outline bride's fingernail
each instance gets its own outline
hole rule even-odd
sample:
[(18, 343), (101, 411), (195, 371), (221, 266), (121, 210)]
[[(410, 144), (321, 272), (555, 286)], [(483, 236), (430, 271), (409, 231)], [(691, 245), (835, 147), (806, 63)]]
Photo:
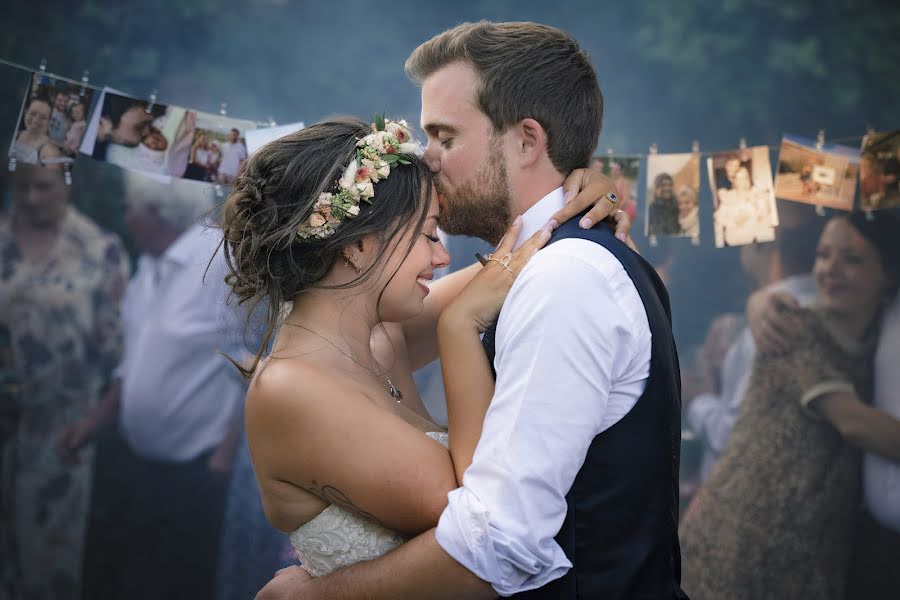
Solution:
[(559, 225), (559, 223), (555, 220), (557, 219), (550, 219), (547, 224), (551, 229), (556, 229)]
[(575, 194), (575, 192), (570, 190), (570, 191), (565, 192), (564, 199), (564, 204), (568, 204), (571, 201)]
[(522, 216), (520, 215), (518, 216), (517, 216), (513, 223), (513, 225), (519, 225), (522, 221)]
[(591, 219), (587, 217), (585, 217), (579, 222), (579, 226), (584, 229), (589, 229), (592, 225), (593, 223)]
[(615, 235), (618, 239), (624, 243), (628, 242), (627, 241), (626, 236), (624, 233), (619, 233)]

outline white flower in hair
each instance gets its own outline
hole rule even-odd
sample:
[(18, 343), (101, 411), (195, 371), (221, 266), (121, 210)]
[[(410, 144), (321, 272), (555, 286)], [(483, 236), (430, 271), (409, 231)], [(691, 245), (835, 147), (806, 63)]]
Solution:
[(392, 121), (386, 124), (386, 131), (395, 137), (401, 144), (407, 142), (411, 137), (406, 120), (402, 120), (398, 122)]
[(370, 200), (374, 195), (374, 184), (370, 181), (363, 183), (357, 183), (356, 188), (359, 193), (360, 198), (364, 200)]
[(400, 144), (399, 153), (409, 155), (420, 156), (422, 152), (422, 148), (420, 144), (416, 142), (406, 142)]
[(385, 179), (389, 176), (390, 172), (390, 165), (384, 161), (380, 161), (376, 165), (376, 172), (380, 180), (381, 179)]
[(348, 190), (352, 189), (356, 181), (356, 175), (358, 167), (358, 161), (355, 159), (350, 162), (343, 175), (339, 183), (341, 189)]
[(406, 121), (394, 122), (377, 115), (371, 132), (357, 142), (356, 157), (348, 164), (337, 184), (334, 192), (323, 192), (317, 199), (312, 213), (296, 232), (300, 240), (323, 239), (335, 234), (335, 227), (346, 218), (356, 218), (360, 213), (360, 201), (372, 203), (375, 193), (374, 185), (389, 176), (393, 167), (410, 164), (410, 157), (421, 154), (421, 146), (414, 141)]

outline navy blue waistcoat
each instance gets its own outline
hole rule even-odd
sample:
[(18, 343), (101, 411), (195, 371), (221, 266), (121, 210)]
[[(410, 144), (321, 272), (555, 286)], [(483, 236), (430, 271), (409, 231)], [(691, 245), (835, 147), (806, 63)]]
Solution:
[[(556, 230), (549, 243), (568, 238), (582, 238), (604, 246), (620, 261), (636, 287), (645, 308), (652, 337), (649, 378), (644, 392), (635, 405), (620, 421), (594, 438), (588, 450), (585, 461), (566, 497), (568, 508), (566, 518), (556, 539), (574, 567), (563, 577), (539, 589), (517, 594), (514, 598), (563, 600), (574, 599), (621, 600), (686, 598), (680, 588), (680, 552), (677, 534), (681, 407), (679, 365), (672, 332), (668, 294), (652, 266), (620, 242), (606, 225), (584, 231), (577, 226), (578, 219), (571, 219)], [(495, 325), (484, 334), (484, 346), (493, 365)], [(598, 319), (615, 319), (616, 315), (597, 314)]]

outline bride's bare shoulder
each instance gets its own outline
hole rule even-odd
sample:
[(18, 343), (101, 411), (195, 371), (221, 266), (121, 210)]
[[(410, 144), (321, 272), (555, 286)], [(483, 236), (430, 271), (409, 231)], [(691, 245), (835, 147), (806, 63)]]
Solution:
[(309, 415), (311, 411), (326, 410), (348, 397), (359, 399), (365, 397), (360, 391), (349, 384), (332, 370), (322, 368), (318, 365), (298, 358), (267, 360), (253, 377), (248, 388), (245, 408), (246, 416), (249, 420), (255, 417), (279, 419), (289, 415)]

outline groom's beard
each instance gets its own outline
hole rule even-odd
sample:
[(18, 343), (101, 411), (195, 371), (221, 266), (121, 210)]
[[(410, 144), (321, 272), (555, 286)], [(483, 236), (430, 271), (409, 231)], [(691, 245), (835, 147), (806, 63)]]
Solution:
[(492, 146), (489, 161), (480, 170), (457, 187), (448, 190), (443, 184), (439, 174), (436, 179), (435, 186), (442, 201), (442, 208), (439, 219), (439, 227), (448, 234), (473, 236), (480, 238), (494, 245), (498, 244), (512, 221), (510, 196), (508, 179), (504, 161), (498, 147), (496, 152)]

